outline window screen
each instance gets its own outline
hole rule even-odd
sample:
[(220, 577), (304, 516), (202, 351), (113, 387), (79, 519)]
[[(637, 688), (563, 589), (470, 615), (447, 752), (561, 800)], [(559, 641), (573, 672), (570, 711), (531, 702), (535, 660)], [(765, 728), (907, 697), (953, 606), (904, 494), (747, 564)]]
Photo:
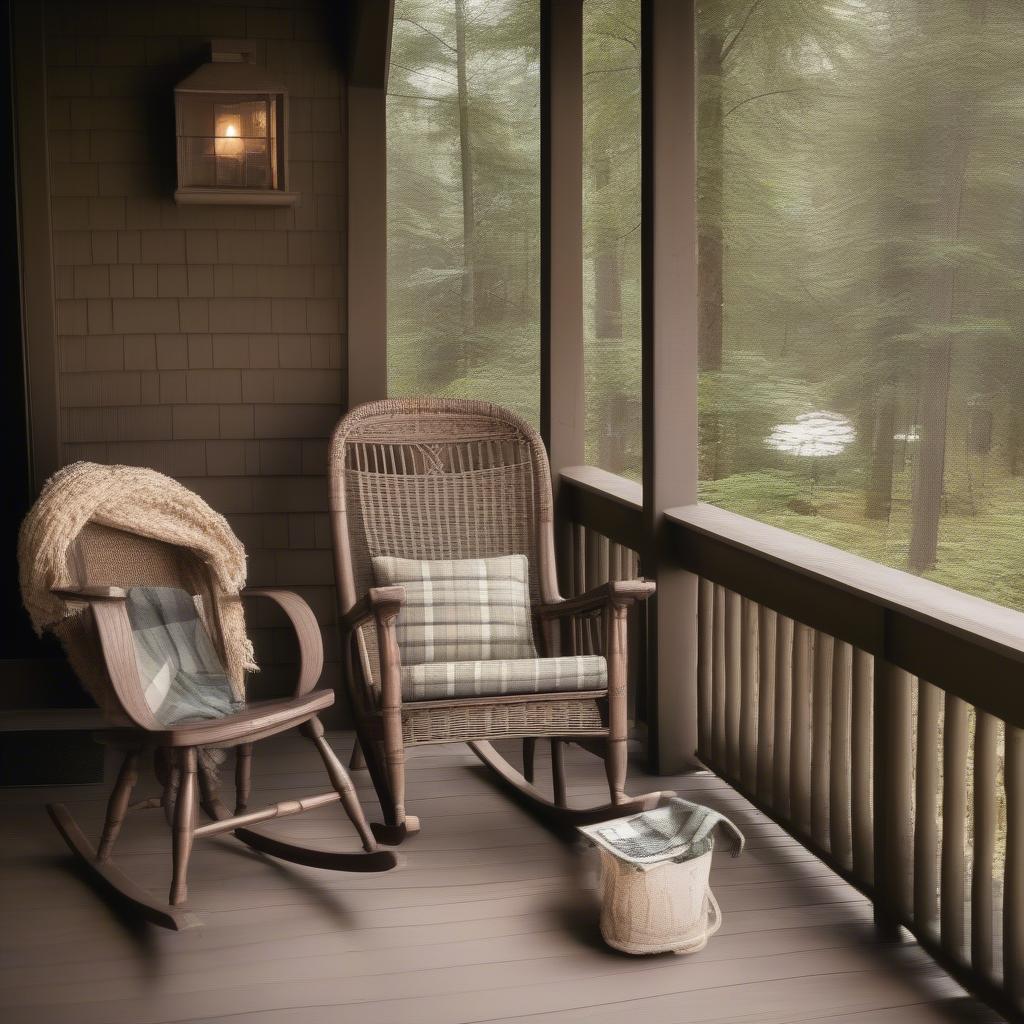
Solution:
[(586, 462), (639, 481), (642, 473), (640, 291), (640, 0), (583, 0), (584, 207), (584, 323), (586, 418)]
[(387, 109), (388, 173), (388, 391), (397, 397), (424, 394), (485, 399), (510, 406), (536, 425), (539, 418), (539, 0), (396, 0)]
[(1024, 6), (1011, 0), (851, 0), (752, 4), (747, 0), (711, 0), (698, 13), (699, 109), (700, 459), (702, 497), (717, 505), (1011, 606), (1024, 608), (1024, 370), (1020, 339), (1024, 325), (1024, 174), (1020, 144), (1024, 122)]

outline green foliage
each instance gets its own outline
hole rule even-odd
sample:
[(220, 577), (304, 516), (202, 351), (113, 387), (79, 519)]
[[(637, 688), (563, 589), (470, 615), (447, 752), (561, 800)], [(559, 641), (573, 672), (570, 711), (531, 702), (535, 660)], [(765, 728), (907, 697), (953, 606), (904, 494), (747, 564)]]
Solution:
[[(702, 494), (719, 505), (1016, 607), (1024, 608), (1024, 563), (1017, 550), (1024, 520), (1024, 230), (1024, 179), (1019, 152), (1024, 120), (1024, 5), (1012, 0), (707, 0), (698, 7), (698, 206), (701, 272), (703, 365), (699, 396)], [(501, 401), (537, 421), (539, 382), (539, 8), (537, 0), (398, 0), (389, 92), (389, 368), (392, 392), (475, 396)], [(636, 478), (640, 476), (640, 0), (584, 0), (584, 286), (587, 461)], [(764, 441), (775, 429), (813, 411), (847, 417), (855, 439), (838, 455), (811, 457), (772, 450)], [(718, 308), (719, 327), (704, 324)]]
[[(1021, 271), (1024, 188), (1015, 141), (1024, 125), (1024, 9), (1009, 0), (857, 0), (836, 4), (710, 0), (699, 15), (701, 238), (721, 232), (723, 257), (714, 266), (712, 249), (702, 250), (702, 284), (719, 276), (724, 316), (719, 368), (707, 368), (701, 376), (702, 492), (708, 501), (1000, 602), (1024, 608), (1024, 567), (1013, 536), (1024, 525), (1022, 336), (1024, 281)], [(856, 426), (857, 438), (843, 453), (825, 458), (778, 455), (762, 444), (771, 427), (817, 409), (844, 415)]]

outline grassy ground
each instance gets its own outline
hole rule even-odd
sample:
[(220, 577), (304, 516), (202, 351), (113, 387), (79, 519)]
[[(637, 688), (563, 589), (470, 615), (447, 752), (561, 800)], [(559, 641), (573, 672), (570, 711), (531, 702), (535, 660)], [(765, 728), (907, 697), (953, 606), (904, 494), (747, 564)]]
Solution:
[[(909, 479), (897, 479), (891, 515), (887, 521), (864, 518), (864, 491), (834, 479), (815, 481), (802, 473), (768, 470), (701, 482), (701, 499), (726, 509), (829, 544), (896, 568), (905, 569), (911, 526)], [(975, 502), (949, 501), (941, 519), (936, 568), (925, 575), (932, 580), (1024, 612), (1024, 478), (1004, 478), (988, 482)]]

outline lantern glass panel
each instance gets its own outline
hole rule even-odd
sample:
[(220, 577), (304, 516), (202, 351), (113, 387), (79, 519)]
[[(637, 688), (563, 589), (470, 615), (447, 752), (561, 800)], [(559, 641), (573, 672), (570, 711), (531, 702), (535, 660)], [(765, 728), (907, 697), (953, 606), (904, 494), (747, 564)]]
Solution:
[(275, 97), (226, 94), (185, 94), (179, 101), (179, 125), (183, 187), (278, 189), (276, 149), (278, 104)]

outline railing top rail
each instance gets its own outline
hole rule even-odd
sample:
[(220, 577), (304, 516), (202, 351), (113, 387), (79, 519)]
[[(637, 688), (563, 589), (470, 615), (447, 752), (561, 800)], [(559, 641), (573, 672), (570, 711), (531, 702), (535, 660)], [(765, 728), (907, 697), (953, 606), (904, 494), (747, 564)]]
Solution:
[(727, 542), (733, 546), (869, 601), (939, 627), (1024, 664), (1024, 613), (995, 604), (986, 600), (787, 531), (710, 505), (701, 503), (667, 510), (667, 518), (700, 534)]
[(643, 505), (643, 490), (641, 484), (592, 466), (578, 466), (564, 469), (560, 476), (562, 491), (560, 498), (561, 511), (570, 519), (587, 525), (616, 542), (644, 555), (647, 539), (644, 526)]
[(585, 491), (611, 500), (640, 514), (643, 508), (643, 489), (640, 483), (596, 467), (588, 466), (575, 466), (564, 469), (561, 474), (562, 479)]
[[(671, 540), (680, 566), (804, 624), (852, 644), (910, 672), (1019, 727), (1024, 727), (1024, 614), (826, 545), (709, 505), (700, 503), (666, 510)], [(595, 467), (575, 467), (563, 472), (563, 515), (641, 553), (642, 561), (654, 552), (646, 530), (641, 485)]]

